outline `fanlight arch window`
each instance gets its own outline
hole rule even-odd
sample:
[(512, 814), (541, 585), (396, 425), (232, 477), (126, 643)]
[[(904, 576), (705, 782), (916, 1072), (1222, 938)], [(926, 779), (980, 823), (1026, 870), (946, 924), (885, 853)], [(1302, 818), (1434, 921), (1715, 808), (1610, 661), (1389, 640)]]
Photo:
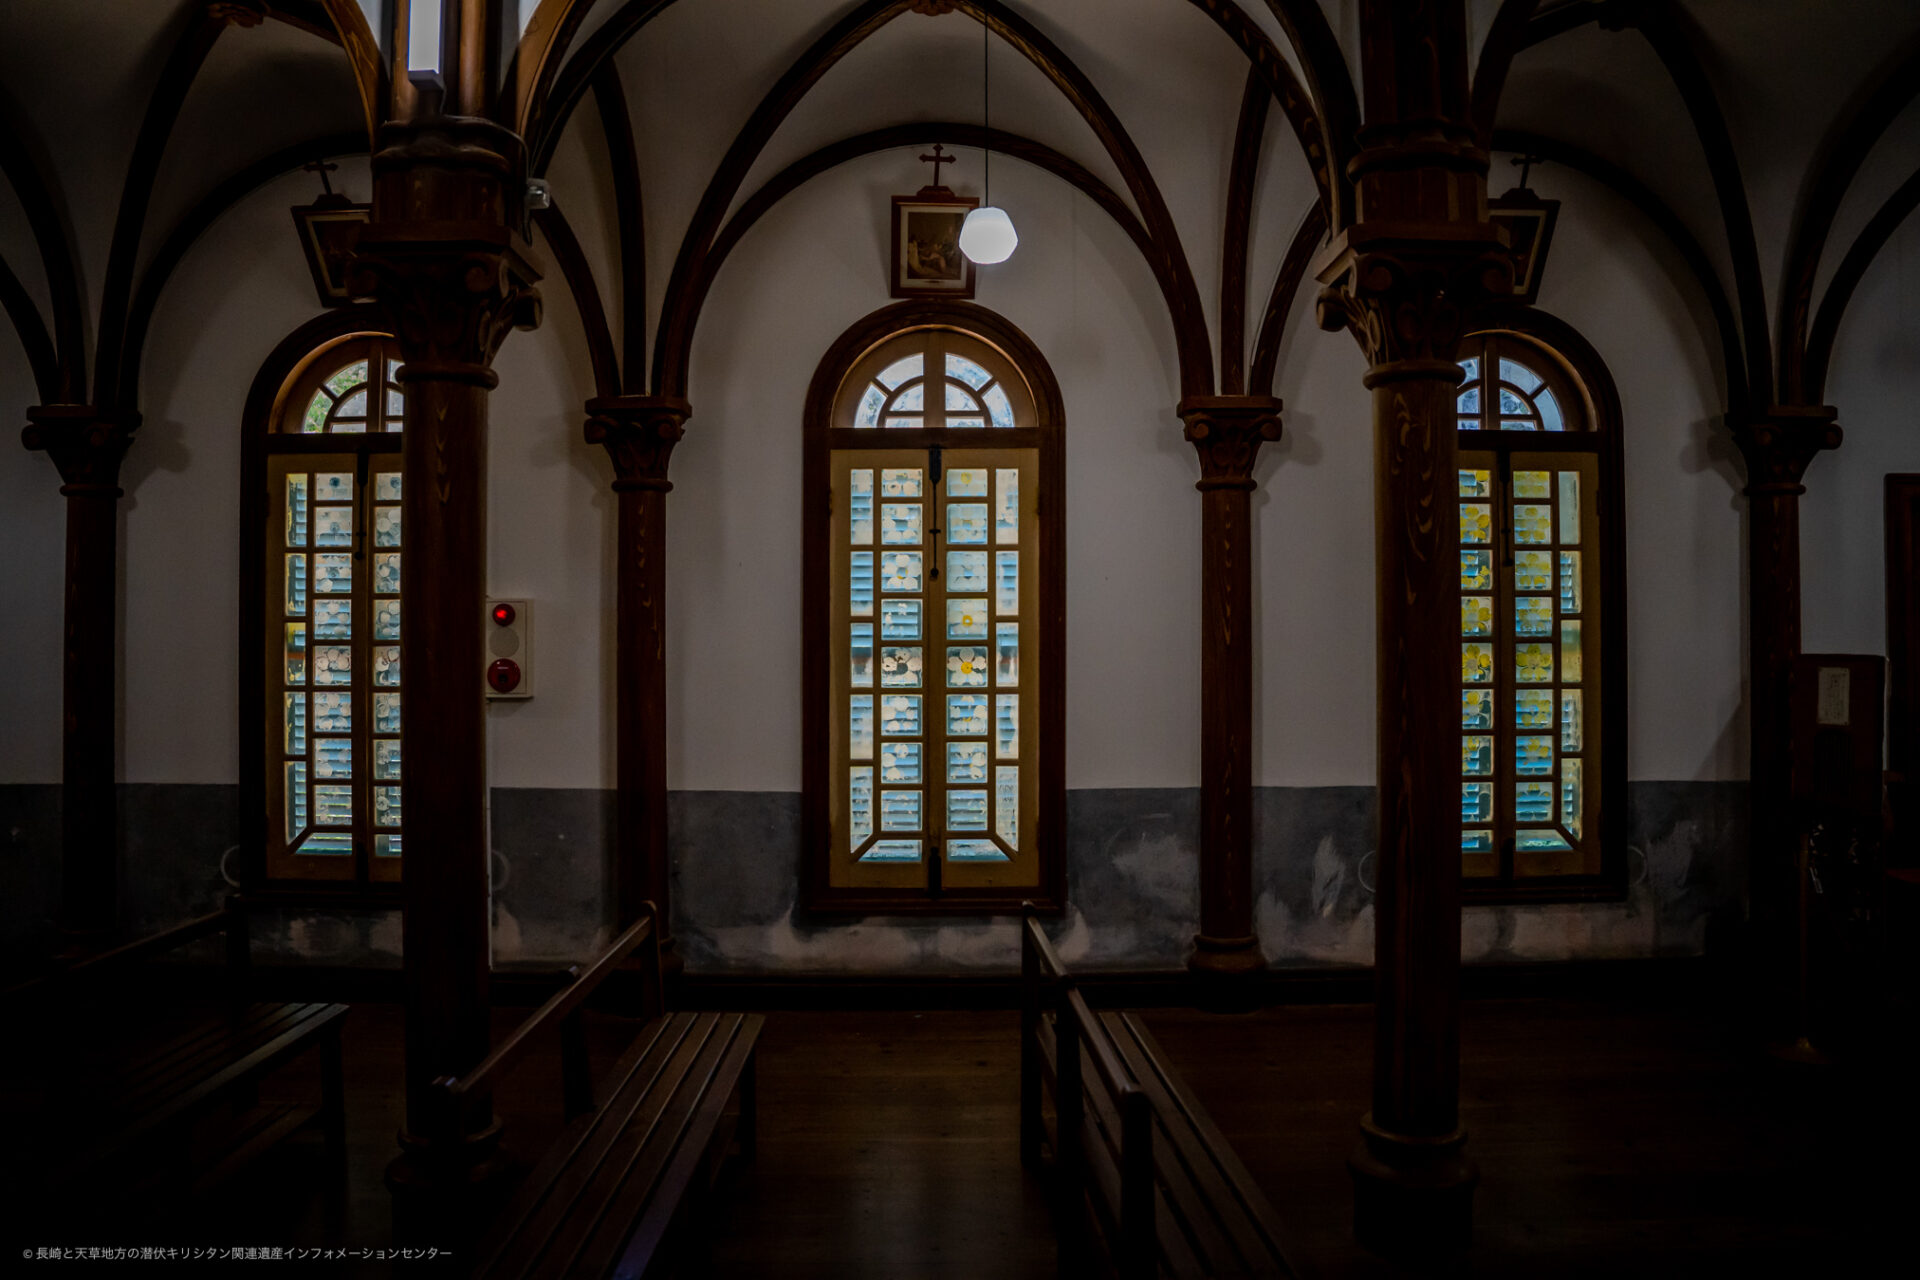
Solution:
[(964, 309), (972, 328), (933, 323), (869, 334), (858, 325), (824, 361), (808, 407), (808, 692), (810, 900), (823, 909), (992, 910), (1060, 898), (1062, 561), (1060, 413), (1050, 375), (1016, 330), (978, 308)]
[(1462, 713), (1462, 867), (1469, 898), (1589, 896), (1619, 892), (1624, 818), (1624, 660), (1619, 415), (1610, 380), (1589, 348), (1567, 333), (1561, 345), (1587, 357), (1579, 370), (1559, 349), (1517, 331), (1474, 335), (1464, 346), (1457, 403)]
[(260, 864), (267, 879), (367, 883), (399, 880), (403, 842), (402, 680), (401, 675), (402, 439), (405, 393), (397, 378), (400, 357), (390, 337), (361, 333), (323, 343), (300, 364), (278, 393), (259, 455), (265, 490), (260, 598), (266, 655), (262, 701), (265, 817)]

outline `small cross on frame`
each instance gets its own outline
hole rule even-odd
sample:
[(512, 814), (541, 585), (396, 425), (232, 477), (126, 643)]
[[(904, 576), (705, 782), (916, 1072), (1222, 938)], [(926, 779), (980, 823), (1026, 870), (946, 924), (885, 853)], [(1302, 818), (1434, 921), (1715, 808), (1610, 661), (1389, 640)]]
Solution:
[(935, 143), (931, 154), (923, 154), (917, 158), (922, 161), (931, 163), (934, 168), (932, 187), (937, 188), (941, 187), (940, 178), (940, 165), (957, 163), (957, 157), (943, 154), (943, 144)]
[(301, 166), (302, 170), (317, 173), (323, 185), (323, 192), (328, 195), (334, 194), (327, 175), (338, 168), (338, 164), (321, 160), (317, 160)]

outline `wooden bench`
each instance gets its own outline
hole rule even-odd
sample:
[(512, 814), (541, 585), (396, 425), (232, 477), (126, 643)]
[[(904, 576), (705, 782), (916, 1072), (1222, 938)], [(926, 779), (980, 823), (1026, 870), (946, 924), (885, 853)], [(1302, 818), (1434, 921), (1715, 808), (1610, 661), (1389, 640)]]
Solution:
[[(319, 1116), (330, 1161), (338, 1169), (345, 1164), (345, 1127), (341, 1033), (347, 1005), (250, 1002), (246, 905), (235, 895), (221, 910), (144, 939), (80, 959), (8, 992), (7, 1002), (38, 1044), (8, 1063), (7, 1110), (15, 1116), (13, 1130), (38, 1156), (14, 1167), (29, 1201), (40, 1201), (65, 1224), (84, 1220), (91, 1204), (110, 1222), (125, 1223), (134, 1203), (156, 1212), (212, 1188), (275, 1143)], [(126, 995), (114, 981), (138, 963), (222, 933), (227, 938), (224, 1007), (189, 1015), (184, 1031), (172, 1002), (159, 1010)], [(259, 1103), (255, 1088), (264, 1077), (296, 1055), (318, 1049), (321, 1068), (321, 1104)], [(164, 1030), (143, 1037), (136, 1028), (142, 1021)], [(101, 1194), (107, 1184), (129, 1193), (125, 1199)]]
[(1114, 1012), (1092, 1013), (1030, 908), (1022, 924), (1021, 1144), (1023, 1161), (1035, 1168), (1051, 1153), (1061, 1213), (1061, 1271), (1072, 1276), (1099, 1270), (1131, 1280), (1162, 1276), (1291, 1276), (1276, 1215), (1214, 1123), (1166, 1064), (1165, 1055), (1136, 1015)]
[[(657, 940), (650, 905), (646, 914), (520, 1027), (467, 1076), (435, 1082), (446, 1106), (459, 1107), (491, 1090), (491, 1080), (525, 1052), (533, 1036), (556, 1022), (561, 1033), (563, 1086), (570, 1124), (518, 1191), (481, 1252), (474, 1276), (498, 1280), (527, 1277), (640, 1277), (664, 1273), (694, 1242), (688, 1226), (699, 1217), (731, 1145), (748, 1158), (754, 1151), (756, 1117), (755, 1046), (764, 1020), (758, 1015), (662, 1012)], [(635, 951), (643, 953), (647, 1011), (654, 1012), (595, 1094), (587, 1060), (582, 1010), (589, 995)]]

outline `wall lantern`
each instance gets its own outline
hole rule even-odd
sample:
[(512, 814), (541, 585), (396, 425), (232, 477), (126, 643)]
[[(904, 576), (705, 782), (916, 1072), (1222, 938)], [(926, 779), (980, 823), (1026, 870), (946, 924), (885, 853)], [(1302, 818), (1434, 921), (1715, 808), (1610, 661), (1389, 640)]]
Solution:
[(1512, 296), (1515, 301), (1527, 304), (1535, 302), (1561, 202), (1539, 198), (1527, 185), (1530, 166), (1540, 158), (1533, 156), (1521, 156), (1512, 162), (1522, 168), (1519, 185), (1489, 203), (1490, 221), (1507, 232), (1514, 262), (1514, 284)]
[(324, 193), (311, 204), (291, 209), (301, 243), (322, 307), (338, 307), (358, 301), (347, 289), (347, 269), (362, 229), (370, 219), (370, 204), (354, 204), (346, 195), (332, 190), (327, 174), (338, 166), (318, 161), (303, 167), (320, 175)]

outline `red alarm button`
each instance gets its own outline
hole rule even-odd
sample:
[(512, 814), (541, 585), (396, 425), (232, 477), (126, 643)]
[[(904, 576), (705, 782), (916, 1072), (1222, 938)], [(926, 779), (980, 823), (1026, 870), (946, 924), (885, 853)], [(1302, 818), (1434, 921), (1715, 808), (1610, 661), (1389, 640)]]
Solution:
[(511, 659), (502, 658), (491, 663), (487, 670), (487, 679), (490, 687), (500, 694), (510, 693), (517, 688), (521, 680), (521, 670), (517, 662)]
[(517, 614), (511, 603), (501, 602), (495, 605), (492, 610), (492, 617), (496, 625), (504, 627), (510, 625), (515, 621)]

